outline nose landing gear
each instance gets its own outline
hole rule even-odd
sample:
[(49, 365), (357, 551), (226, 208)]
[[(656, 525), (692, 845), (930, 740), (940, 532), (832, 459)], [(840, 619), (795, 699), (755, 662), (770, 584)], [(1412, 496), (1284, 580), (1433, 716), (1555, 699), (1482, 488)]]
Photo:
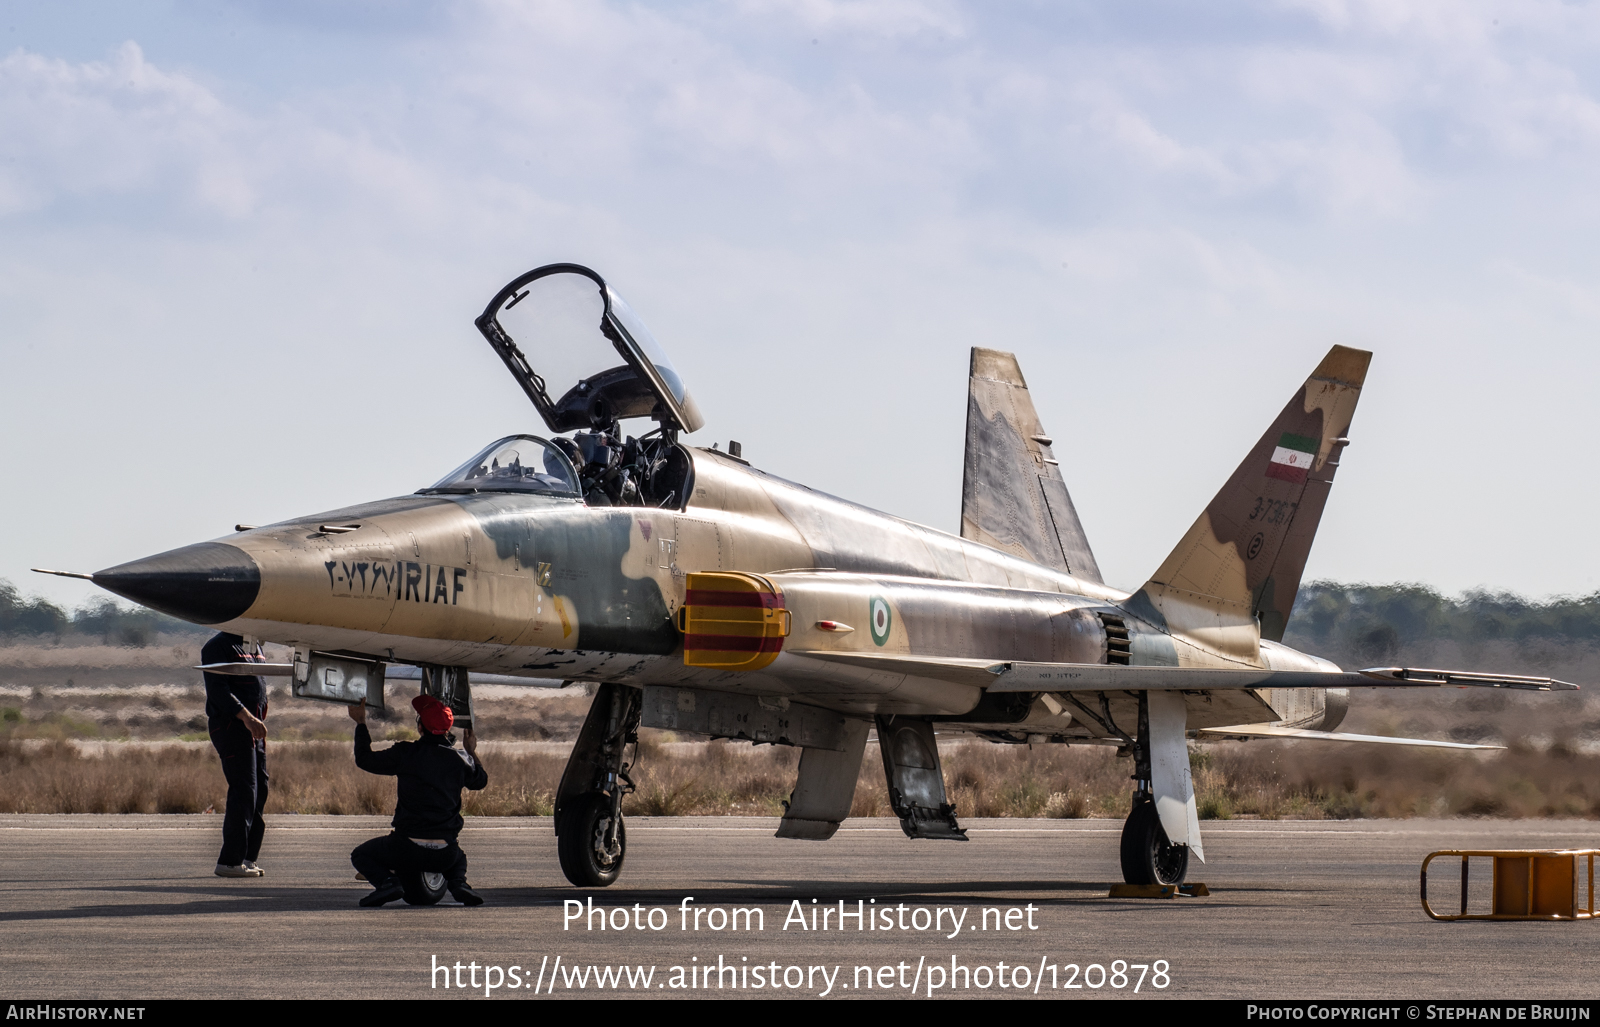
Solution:
[(559, 860), (563, 873), (572, 884), (581, 887), (605, 887), (617, 881), (625, 856), (626, 834), (621, 807), (623, 797), (635, 789), (628, 772), (634, 764), (623, 762), (626, 745), (638, 743), (637, 731), (642, 713), (642, 690), (610, 683), (599, 686), (558, 788), (555, 816)]
[(614, 806), (620, 806), (621, 791), (612, 796), (595, 794), (584, 797), (561, 830), (558, 839), (558, 855), (563, 872), (570, 882), (581, 887), (604, 887), (616, 882), (623, 864), (626, 845), (626, 833), (622, 815)]

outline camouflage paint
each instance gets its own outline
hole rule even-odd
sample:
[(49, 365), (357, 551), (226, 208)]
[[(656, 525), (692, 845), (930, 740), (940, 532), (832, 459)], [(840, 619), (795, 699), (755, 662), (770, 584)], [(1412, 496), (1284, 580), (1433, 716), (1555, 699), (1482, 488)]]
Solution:
[[(577, 499), (507, 493), (401, 497), (288, 521), (218, 540), (247, 552), (263, 571), (260, 595), (234, 628), (270, 640), (369, 653), (378, 657), (630, 684), (683, 684), (791, 698), (857, 715), (888, 713), (965, 716), (979, 708), (987, 661), (1104, 662), (1107, 648), (1101, 615), (1123, 618), (1133, 664), (1153, 666), (1284, 665), (1311, 659), (1259, 640), (1254, 614), (1267, 626), (1291, 603), (1364, 372), (1367, 354), (1335, 348), (1147, 585), (1131, 596), (1102, 585), (1075, 517), (1056, 516), (1047, 491), (1021, 492), (1009, 521), (984, 498), (984, 483), (1061, 481), (1014, 358), (988, 350), (973, 353), (964, 530), (1040, 557), (1042, 563), (971, 538), (957, 538), (775, 477), (719, 452), (685, 448), (694, 466), (694, 489), (685, 510), (587, 506)], [(683, 666), (674, 619), (688, 571), (739, 569), (780, 580), (794, 616), (794, 635), (771, 668), (736, 673)], [(1115, 738), (1091, 718), (1042, 703), (1022, 720), (1059, 737)], [(1241, 722), (1264, 708), (1262, 697), (1196, 695), (1193, 725)], [(1304, 483), (1268, 475), (1272, 454), (1286, 432), (1318, 441)], [(1314, 718), (1322, 696), (1263, 696), (1296, 719)], [(888, 637), (872, 639), (869, 603), (876, 595), (890, 607)], [(1130, 699), (1107, 698), (1118, 726), (1131, 714)], [(854, 632), (821, 632), (823, 619), (854, 625)], [(320, 526), (359, 526), (330, 534)]]
[(971, 354), (960, 536), (1091, 582), (1103, 581), (1053, 451), (1053, 441), (1043, 429), (1014, 354), (974, 347)]
[[(1200, 651), (1193, 654), (1180, 646), (1180, 665), (1207, 665), (1213, 658), (1253, 666), (1260, 665), (1260, 639), (1280, 640), (1338, 462), (1372, 354), (1336, 345), (1282, 411), (1153, 576), (1127, 606)], [(1302, 482), (1280, 473), (1272, 457), (1286, 435), (1315, 440), (1315, 460)]]

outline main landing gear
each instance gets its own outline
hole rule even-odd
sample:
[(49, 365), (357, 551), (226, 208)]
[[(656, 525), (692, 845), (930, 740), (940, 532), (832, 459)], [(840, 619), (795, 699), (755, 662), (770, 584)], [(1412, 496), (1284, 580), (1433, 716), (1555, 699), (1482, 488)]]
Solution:
[(1131, 884), (1178, 884), (1183, 882), (1188, 871), (1189, 846), (1171, 844), (1157, 814), (1153, 799), (1136, 795), (1132, 811), (1126, 821), (1121, 838), (1120, 857), (1125, 882)]
[(564, 772), (556, 797), (555, 827), (558, 838), (558, 856), (563, 873), (572, 884), (581, 887), (606, 887), (617, 880), (625, 857), (626, 833), (621, 810), (622, 798), (635, 789), (628, 772), (637, 760), (637, 747), (633, 763), (623, 763), (626, 745), (637, 745), (643, 693), (637, 689), (611, 683), (600, 685)]
[(1190, 850), (1188, 845), (1171, 843), (1158, 815), (1152, 785), (1148, 692), (1139, 692), (1138, 697), (1138, 718), (1137, 737), (1129, 742), (1136, 765), (1133, 779), (1136, 784), (1131, 810), (1123, 829), (1120, 849), (1121, 867), (1126, 883), (1140, 885), (1181, 884), (1187, 874)]

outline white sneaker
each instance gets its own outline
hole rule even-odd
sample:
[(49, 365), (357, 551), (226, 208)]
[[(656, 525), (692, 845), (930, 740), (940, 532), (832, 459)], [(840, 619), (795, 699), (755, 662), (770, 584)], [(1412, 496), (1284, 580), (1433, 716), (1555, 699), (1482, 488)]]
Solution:
[(215, 868), (214, 872), (216, 876), (230, 878), (246, 878), (262, 876), (262, 872), (258, 869), (245, 865), (230, 866), (219, 863)]
[(255, 876), (264, 876), (264, 869), (253, 861), (246, 859), (242, 865), (253, 872)]

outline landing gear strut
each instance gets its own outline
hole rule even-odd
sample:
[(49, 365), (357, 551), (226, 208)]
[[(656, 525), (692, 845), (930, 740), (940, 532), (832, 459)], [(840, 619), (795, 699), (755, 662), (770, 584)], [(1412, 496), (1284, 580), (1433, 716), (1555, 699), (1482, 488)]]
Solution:
[(1137, 735), (1130, 744), (1135, 763), (1134, 781), (1136, 785), (1130, 813), (1124, 825), (1120, 848), (1121, 866), (1125, 882), (1138, 885), (1182, 883), (1187, 873), (1190, 849), (1187, 845), (1171, 844), (1157, 812), (1152, 785), (1148, 693), (1141, 691), (1138, 695), (1138, 720)]
[(599, 686), (558, 788), (555, 815), (559, 862), (569, 882), (580, 887), (604, 887), (616, 882), (625, 857), (626, 835), (621, 808), (623, 797), (635, 789), (628, 772), (637, 761), (637, 749), (632, 763), (623, 763), (626, 745), (637, 745), (643, 693), (637, 689), (610, 683)]

